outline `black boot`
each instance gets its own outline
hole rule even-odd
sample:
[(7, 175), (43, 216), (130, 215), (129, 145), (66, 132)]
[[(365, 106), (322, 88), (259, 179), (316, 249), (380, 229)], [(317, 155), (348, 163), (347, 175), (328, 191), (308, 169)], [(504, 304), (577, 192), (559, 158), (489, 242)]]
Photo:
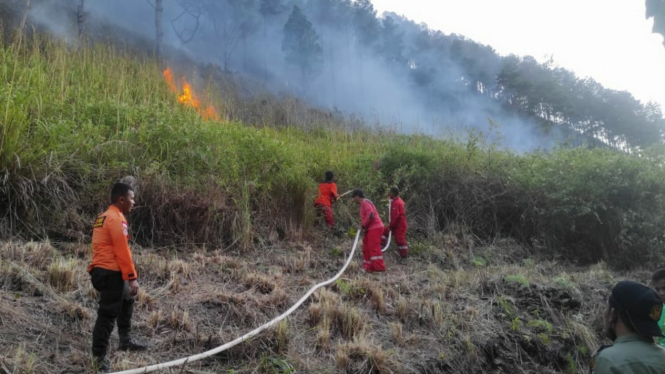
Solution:
[(147, 351), (147, 345), (141, 344), (133, 341), (130, 334), (121, 334), (120, 339), (119, 350), (124, 351)]
[(106, 356), (93, 356), (93, 373), (108, 373), (111, 371), (110, 362), (104, 357)]

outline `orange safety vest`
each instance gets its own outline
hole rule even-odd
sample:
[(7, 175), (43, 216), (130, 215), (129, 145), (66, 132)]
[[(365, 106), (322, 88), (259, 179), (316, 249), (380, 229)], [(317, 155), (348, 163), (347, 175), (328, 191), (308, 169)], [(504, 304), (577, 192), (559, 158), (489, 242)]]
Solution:
[(130, 249), (128, 243), (128, 228), (126, 219), (120, 210), (115, 206), (111, 205), (106, 212), (98, 216), (93, 225), (92, 243), (93, 253), (92, 261), (88, 268), (88, 272), (91, 272), (93, 268), (100, 268), (108, 270), (121, 272), (124, 280), (135, 280), (138, 276), (133, 263)]

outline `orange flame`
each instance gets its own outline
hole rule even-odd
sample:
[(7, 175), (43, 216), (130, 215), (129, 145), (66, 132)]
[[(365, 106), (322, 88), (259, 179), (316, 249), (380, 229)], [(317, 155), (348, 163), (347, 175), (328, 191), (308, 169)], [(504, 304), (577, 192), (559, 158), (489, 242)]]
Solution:
[(205, 110), (202, 114), (203, 118), (207, 120), (212, 120), (219, 121), (219, 116), (216, 110), (213, 106), (209, 105), (207, 105)]
[(190, 85), (185, 78), (182, 78), (183, 86), (183, 93), (178, 96), (178, 101), (186, 106), (194, 107), (200, 114), (200, 102), (194, 93)]
[[(202, 110), (200, 101), (190, 85), (184, 77), (182, 79), (182, 87), (183, 85), (182, 93), (177, 95), (178, 102), (186, 106), (194, 108), (205, 120), (212, 120), (219, 121), (219, 116), (217, 111), (212, 105), (208, 104), (206, 105), (205, 110)], [(173, 92), (178, 93), (178, 90), (174, 80), (173, 74), (170, 68), (167, 68), (163, 73), (168, 85)]]
[(173, 92), (177, 92), (177, 89), (173, 78), (173, 74), (171, 70), (168, 67), (163, 73), (166, 79), (168, 85), (171, 89)]

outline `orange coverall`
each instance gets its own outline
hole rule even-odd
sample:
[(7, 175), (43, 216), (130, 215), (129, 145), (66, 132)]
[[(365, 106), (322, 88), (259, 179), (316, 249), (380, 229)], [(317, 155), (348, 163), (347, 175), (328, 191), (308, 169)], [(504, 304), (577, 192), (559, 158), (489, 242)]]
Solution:
[(332, 208), (332, 202), (338, 198), (337, 185), (333, 182), (324, 182), (319, 184), (319, 188), (318, 195), (314, 203), (315, 207), (317, 207), (321, 213), (323, 215), (328, 226), (333, 227), (335, 222), (333, 213)]

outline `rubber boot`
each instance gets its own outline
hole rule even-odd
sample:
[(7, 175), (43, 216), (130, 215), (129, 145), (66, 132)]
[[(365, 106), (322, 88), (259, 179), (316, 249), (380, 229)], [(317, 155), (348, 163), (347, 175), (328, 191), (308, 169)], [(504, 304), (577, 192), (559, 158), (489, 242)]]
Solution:
[(93, 356), (93, 373), (109, 373), (111, 370), (110, 362), (104, 357), (106, 356)]
[(146, 351), (148, 347), (146, 345), (135, 342), (131, 337), (131, 334), (128, 332), (119, 332), (119, 340), (120, 342), (118, 350), (123, 351), (135, 351), (133, 352), (142, 351)]

